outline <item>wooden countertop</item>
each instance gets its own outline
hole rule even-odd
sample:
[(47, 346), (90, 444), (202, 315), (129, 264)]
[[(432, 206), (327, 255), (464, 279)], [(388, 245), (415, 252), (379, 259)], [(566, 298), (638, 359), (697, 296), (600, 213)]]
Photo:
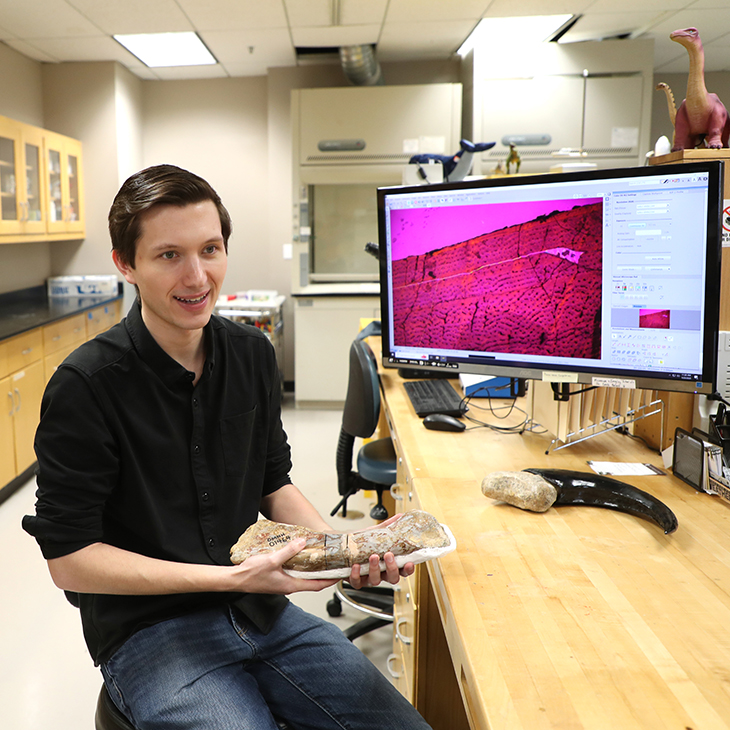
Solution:
[(634, 439), (613, 432), (547, 455), (548, 436), (500, 434), (484, 429), (455, 433), (427, 431), (414, 413), (395, 370), (381, 372), (388, 421), (421, 506), (451, 528), (459, 544), (456, 551), (426, 565), (472, 727), (492, 730), (579, 729), (728, 730), (730, 721), (730, 504), (698, 492), (671, 475), (621, 479), (657, 496), (674, 511), (680, 526), (668, 536), (652, 522), (612, 510), (573, 506), (554, 508), (543, 514), (529, 513), (482, 496), (479, 483), (488, 472), (543, 466), (589, 471), (587, 459), (649, 462), (661, 467), (660, 458)]
[(50, 323), (103, 305), (121, 298), (123, 294), (94, 296), (76, 297), (48, 297), (45, 285), (12, 292), (0, 294), (0, 340), (8, 338)]

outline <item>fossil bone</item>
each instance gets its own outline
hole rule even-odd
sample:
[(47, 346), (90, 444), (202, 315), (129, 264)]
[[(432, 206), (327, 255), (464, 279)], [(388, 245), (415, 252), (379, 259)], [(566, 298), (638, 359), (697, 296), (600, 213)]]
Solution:
[(666, 535), (677, 530), (677, 519), (669, 507), (652, 495), (633, 486), (605, 476), (568, 470), (543, 468), (533, 468), (518, 472), (494, 472), (483, 479), (481, 488), (484, 495), (524, 509), (539, 512), (547, 511), (551, 506), (576, 505), (599, 507), (616, 510), (652, 521), (663, 529)]
[(403, 514), (400, 519), (386, 526), (353, 533), (329, 533), (317, 532), (304, 527), (260, 520), (249, 527), (231, 549), (231, 561), (238, 565), (251, 556), (276, 551), (292, 540), (303, 537), (306, 541), (305, 547), (283, 565), (285, 572), (300, 577), (313, 578), (326, 577), (348, 577), (353, 565), (360, 564), (363, 576), (369, 569), (369, 556), (378, 554), (384, 569), (383, 555), (387, 552), (393, 553), (399, 568), (409, 562), (418, 563), (444, 554), (455, 548), (455, 541), (448, 528), (438, 523), (432, 515), (423, 511), (412, 511)]
[(481, 491), (485, 496), (502, 501), (520, 508), (536, 512), (546, 512), (555, 502), (558, 495), (556, 488), (550, 483), (538, 475), (525, 472), (493, 472), (484, 478), (481, 485)]

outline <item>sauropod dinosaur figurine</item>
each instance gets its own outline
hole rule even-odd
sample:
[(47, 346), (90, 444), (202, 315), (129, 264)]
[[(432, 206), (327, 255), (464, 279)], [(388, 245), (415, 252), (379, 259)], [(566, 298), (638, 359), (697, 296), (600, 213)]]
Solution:
[(361, 574), (365, 575), (369, 569), (368, 559), (375, 553), (381, 558), (381, 568), (384, 569), (383, 557), (386, 552), (392, 552), (399, 568), (409, 562), (417, 563), (440, 556), (454, 549), (456, 545), (453, 535), (430, 514), (424, 511), (414, 510), (403, 514), (399, 519), (384, 526), (351, 533), (321, 533), (301, 526), (278, 523), (263, 519), (250, 526), (231, 549), (231, 561), (238, 565), (251, 556), (276, 551), (292, 540), (303, 537), (306, 541), (304, 549), (283, 564), (284, 571), (297, 577), (314, 578), (347, 578), (354, 564), (361, 564)]
[(671, 151), (696, 148), (704, 142), (708, 148), (717, 149), (728, 147), (728, 139), (730, 135), (730, 123), (727, 110), (717, 95), (707, 91), (704, 78), (704, 51), (698, 30), (693, 27), (672, 31), (670, 38), (684, 46), (688, 51), (690, 63), (686, 98), (676, 110), (674, 97), (667, 83), (660, 83), (655, 87), (665, 91), (671, 120), (674, 126), (674, 139)]

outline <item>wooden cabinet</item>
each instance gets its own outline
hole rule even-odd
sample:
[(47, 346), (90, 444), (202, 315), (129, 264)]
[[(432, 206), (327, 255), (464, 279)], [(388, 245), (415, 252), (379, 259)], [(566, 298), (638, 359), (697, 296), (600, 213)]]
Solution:
[(33, 436), (37, 423), (44, 383), (42, 357), (42, 337), (39, 330), (33, 330), (0, 343), (4, 354), (0, 360), (4, 365), (5, 370), (0, 373), (0, 381), (5, 401), (0, 427), (3, 443), (0, 447), (1, 461), (0, 472), (5, 480), (0, 483), (4, 484), (31, 466), (35, 460), (33, 449)]
[(42, 130), (0, 117), (0, 235), (9, 234), (28, 235), (45, 233), (45, 201), (43, 193), (43, 137)]
[(84, 221), (82, 203), (83, 187), (81, 181), (81, 142), (58, 134), (46, 133), (45, 137), (46, 169), (46, 185), (48, 201), (47, 233), (84, 233)]
[(48, 240), (64, 240), (84, 237), (85, 231), (82, 170), (82, 147), (80, 141), (4, 117), (0, 117), (0, 243), (12, 243)]
[(87, 339), (85, 314), (78, 314), (42, 327), (44, 358), (44, 377), (46, 384), (58, 366), (72, 351)]
[(88, 311), (86, 314), (86, 338), (91, 339), (100, 333), (108, 329), (120, 319), (120, 313), (121, 301), (115, 301)]
[(0, 491), (33, 465), (36, 459), (33, 447), (34, 436), (39, 420), (42, 395), (48, 381), (59, 364), (79, 345), (115, 324), (120, 319), (122, 299), (79, 313), (4, 340), (0, 341), (0, 440)]

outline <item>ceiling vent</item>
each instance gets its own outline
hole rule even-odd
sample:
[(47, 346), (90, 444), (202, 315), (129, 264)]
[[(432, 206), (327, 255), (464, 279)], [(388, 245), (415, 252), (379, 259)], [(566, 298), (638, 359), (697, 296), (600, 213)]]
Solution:
[(381, 69), (372, 45), (361, 45), (342, 46), (339, 50), (340, 59), (345, 75), (353, 85), (360, 86), (383, 85), (384, 81)]
[(384, 85), (384, 81), (381, 69), (376, 57), (373, 45), (369, 44), (337, 47), (296, 47), (297, 65), (310, 65), (339, 63), (346, 77), (352, 85), (359, 86)]

